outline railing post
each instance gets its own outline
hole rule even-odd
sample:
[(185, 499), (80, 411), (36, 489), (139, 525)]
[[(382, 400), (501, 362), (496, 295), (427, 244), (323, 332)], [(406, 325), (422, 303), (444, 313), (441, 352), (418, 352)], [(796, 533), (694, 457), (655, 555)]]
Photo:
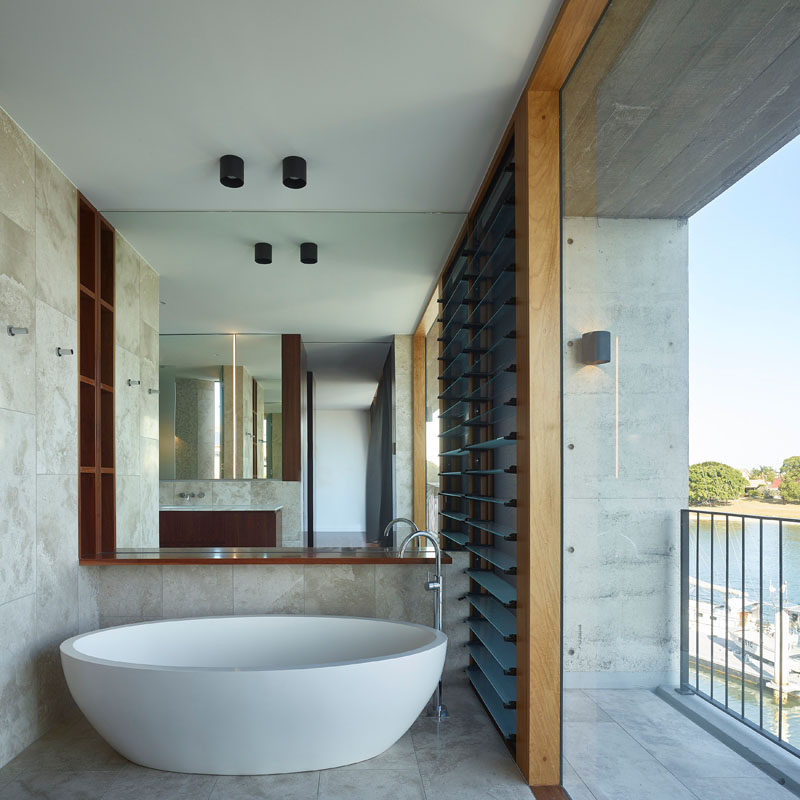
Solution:
[(689, 538), (689, 510), (681, 510), (680, 541), (680, 568), (681, 572), (680, 585), (680, 685), (676, 690), (679, 694), (688, 695), (695, 693), (689, 683), (689, 567), (690, 561)]

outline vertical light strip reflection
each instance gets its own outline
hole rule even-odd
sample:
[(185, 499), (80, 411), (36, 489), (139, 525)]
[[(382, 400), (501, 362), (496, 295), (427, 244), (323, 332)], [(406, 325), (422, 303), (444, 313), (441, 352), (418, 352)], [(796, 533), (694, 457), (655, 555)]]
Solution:
[(615, 477), (619, 479), (619, 387), (619, 335), (615, 339)]
[(236, 367), (237, 357), (236, 353), (237, 339), (237, 334), (234, 332), (232, 342), (232, 458), (233, 462), (232, 469), (232, 478), (236, 479), (237, 441), (237, 429), (236, 424), (237, 420), (236, 405)]

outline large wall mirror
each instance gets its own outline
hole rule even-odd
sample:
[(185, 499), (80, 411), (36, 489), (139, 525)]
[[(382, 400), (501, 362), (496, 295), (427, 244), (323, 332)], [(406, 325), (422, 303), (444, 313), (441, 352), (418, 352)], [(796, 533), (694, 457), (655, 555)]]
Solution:
[(159, 480), (282, 479), (282, 421), (281, 336), (277, 334), (168, 334), (160, 336), (159, 453)]

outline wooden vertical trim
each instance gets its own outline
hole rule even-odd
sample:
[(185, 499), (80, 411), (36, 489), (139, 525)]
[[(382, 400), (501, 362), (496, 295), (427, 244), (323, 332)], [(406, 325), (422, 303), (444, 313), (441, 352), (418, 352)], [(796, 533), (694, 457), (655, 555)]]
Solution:
[(521, 102), (529, 91), (560, 91), (606, 8), (610, 0), (564, 0), (533, 70)]
[(421, 530), (427, 530), (426, 507), (427, 463), (426, 454), (426, 337), (424, 333), (416, 333), (412, 338), (412, 415), (413, 437), (412, 441), (413, 465), (413, 520)]
[(528, 92), (517, 114), (515, 144), (516, 214), (518, 413), (518, 508), (517, 581), (518, 593), (517, 762), (531, 786), (559, 786), (560, 782), (561, 676), (561, 310), (559, 95), (558, 91)]
[(315, 494), (314, 481), (315, 477), (314, 464), (314, 438), (315, 434), (314, 425), (314, 402), (315, 398), (314, 385), (314, 377), (312, 372), (306, 372), (306, 403), (307, 425), (307, 484), (306, 488), (307, 498), (307, 536), (306, 547), (314, 547), (314, 502)]
[(283, 334), (281, 338), (282, 372), (282, 481), (301, 481), (301, 338), (299, 334)]

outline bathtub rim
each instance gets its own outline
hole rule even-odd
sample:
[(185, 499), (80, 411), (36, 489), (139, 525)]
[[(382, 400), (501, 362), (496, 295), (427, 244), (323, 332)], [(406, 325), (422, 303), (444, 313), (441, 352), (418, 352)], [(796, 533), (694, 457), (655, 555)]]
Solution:
[[(63, 641), (59, 646), (60, 656), (97, 665), (137, 670), (194, 673), (266, 673), (331, 668), (387, 661), (423, 653), (448, 644), (449, 638), (444, 632), (423, 624), (380, 618), (344, 615), (255, 614), (214, 615), (199, 617), (181, 617), (143, 621), (97, 629), (78, 634)], [(302, 664), (279, 667), (225, 667), (184, 665), (176, 666), (130, 662), (101, 658), (76, 651), (75, 644), (78, 640), (107, 631), (166, 623), (248, 618), (317, 619), (339, 619), (386, 623), (425, 630), (435, 633), (432, 641), (417, 648), (401, 651), (387, 655), (318, 664)]]

